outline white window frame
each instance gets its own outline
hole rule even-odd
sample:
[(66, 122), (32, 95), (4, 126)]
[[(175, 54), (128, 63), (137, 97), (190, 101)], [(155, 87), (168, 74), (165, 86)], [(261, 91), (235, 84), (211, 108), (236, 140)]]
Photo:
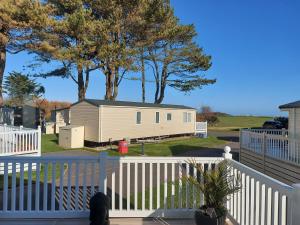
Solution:
[[(172, 113), (167, 113), (166, 120), (168, 121), (172, 121)], [(170, 119), (168, 119), (168, 115), (170, 115)]]
[(186, 123), (191, 123), (192, 119), (192, 113), (190, 112), (184, 112), (183, 115), (183, 122)]
[[(160, 123), (160, 112), (155, 112), (155, 123), (158, 124)], [(157, 114), (158, 116), (158, 122), (157, 119)]]
[[(141, 111), (137, 111), (136, 114), (136, 125), (140, 125), (142, 122), (142, 115)], [(138, 114), (140, 114), (140, 119), (138, 122)]]

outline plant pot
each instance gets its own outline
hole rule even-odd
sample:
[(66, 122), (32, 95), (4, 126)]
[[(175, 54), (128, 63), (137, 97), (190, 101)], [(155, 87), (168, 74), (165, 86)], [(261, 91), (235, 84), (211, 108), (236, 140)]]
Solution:
[(225, 225), (225, 217), (211, 217), (207, 214), (201, 210), (196, 210), (195, 213), (195, 219), (196, 225)]

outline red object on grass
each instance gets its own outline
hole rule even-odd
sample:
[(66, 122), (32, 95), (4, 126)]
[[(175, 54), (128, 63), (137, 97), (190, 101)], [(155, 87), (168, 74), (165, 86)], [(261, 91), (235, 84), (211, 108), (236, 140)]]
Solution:
[(124, 140), (120, 141), (119, 142), (118, 149), (119, 153), (124, 154), (128, 153), (128, 145), (126, 141)]

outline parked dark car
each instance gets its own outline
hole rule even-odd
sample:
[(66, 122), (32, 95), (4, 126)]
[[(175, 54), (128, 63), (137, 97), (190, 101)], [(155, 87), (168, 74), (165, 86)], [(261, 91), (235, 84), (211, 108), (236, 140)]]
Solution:
[(277, 121), (267, 121), (263, 124), (262, 128), (265, 129), (283, 129), (284, 127), (284, 126), (281, 122)]

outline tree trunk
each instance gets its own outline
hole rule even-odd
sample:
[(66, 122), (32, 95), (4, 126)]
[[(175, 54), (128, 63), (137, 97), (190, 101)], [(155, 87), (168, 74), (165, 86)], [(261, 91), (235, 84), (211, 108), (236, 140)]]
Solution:
[(142, 102), (145, 103), (145, 69), (143, 56), (141, 60), (142, 66), (141, 70), (142, 68)]
[(5, 46), (1, 46), (0, 49), (0, 106), (3, 106), (4, 103), (3, 98), (3, 89), (2, 85), (3, 81), (5, 68), (6, 62), (6, 50)]
[(161, 88), (160, 94), (158, 99), (156, 99), (155, 104), (161, 104), (164, 98), (164, 96), (166, 85), (165, 85), (161, 86), (160, 90)]
[(85, 87), (83, 73), (83, 69), (82, 65), (78, 65), (77, 67), (78, 77), (78, 100), (80, 101), (85, 99)]
[(118, 91), (119, 79), (119, 69), (117, 68), (116, 67), (114, 71), (115, 71), (113, 86), (114, 84), (113, 88), (113, 92), (111, 100), (115, 101), (118, 95)]
[(105, 100), (111, 100), (112, 96), (112, 73), (109, 71), (107, 71), (106, 74), (106, 89)]
[(167, 72), (166, 67), (167, 66), (164, 66), (162, 72), (160, 87), (160, 93), (158, 98), (156, 98), (155, 103), (157, 104), (161, 104), (164, 98), (165, 90), (167, 83), (167, 77), (166, 70)]

